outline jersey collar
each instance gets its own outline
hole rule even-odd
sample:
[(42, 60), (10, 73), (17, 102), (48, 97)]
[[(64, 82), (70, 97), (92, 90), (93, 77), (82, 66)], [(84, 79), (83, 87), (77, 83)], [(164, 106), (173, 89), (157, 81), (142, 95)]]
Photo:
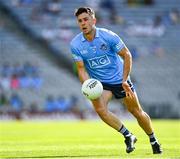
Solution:
[[(81, 33), (81, 41), (83, 42), (87, 40), (83, 35), (83, 33)], [(99, 30), (100, 29), (96, 28), (96, 33), (95, 38), (99, 37)]]

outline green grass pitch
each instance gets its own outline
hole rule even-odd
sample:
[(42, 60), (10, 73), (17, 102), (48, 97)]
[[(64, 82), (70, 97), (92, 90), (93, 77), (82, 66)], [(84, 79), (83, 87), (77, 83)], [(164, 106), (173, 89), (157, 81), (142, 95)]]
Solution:
[(54, 121), (44, 122), (40, 121), (34, 122), (21, 121), (17, 122), (0, 121), (0, 158), (75, 158), (73, 159), (82, 158), (90, 158), (94, 159), (107, 158), (164, 158), (168, 159), (171, 158), (180, 158), (180, 120), (153, 120), (154, 128), (159, 139), (162, 145), (164, 152), (160, 155), (153, 155), (149, 142), (148, 138), (138, 125), (136, 121), (124, 121), (124, 124), (137, 136), (138, 140), (135, 151), (127, 155), (125, 151), (125, 146), (123, 137), (117, 132), (102, 122), (100, 121), (71, 121), (66, 122), (58, 121), (52, 122)]

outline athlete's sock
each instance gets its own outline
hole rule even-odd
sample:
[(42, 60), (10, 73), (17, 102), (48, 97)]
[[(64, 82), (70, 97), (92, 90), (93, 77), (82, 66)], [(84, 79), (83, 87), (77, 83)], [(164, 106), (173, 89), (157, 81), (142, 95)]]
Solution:
[(127, 128), (123, 125), (122, 125), (119, 131), (124, 137), (128, 137), (132, 135)]
[(153, 145), (157, 142), (158, 144), (158, 140), (156, 138), (154, 133), (150, 133), (152, 134), (148, 134), (150, 141), (151, 145)]

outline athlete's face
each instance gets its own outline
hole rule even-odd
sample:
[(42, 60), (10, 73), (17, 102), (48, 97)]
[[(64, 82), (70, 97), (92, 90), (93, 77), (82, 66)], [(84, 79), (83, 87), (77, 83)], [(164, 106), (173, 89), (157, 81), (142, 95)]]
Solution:
[(85, 34), (90, 34), (92, 31), (95, 25), (96, 21), (97, 20), (90, 15), (86, 13), (84, 13), (80, 14), (77, 18), (77, 21), (81, 31)]

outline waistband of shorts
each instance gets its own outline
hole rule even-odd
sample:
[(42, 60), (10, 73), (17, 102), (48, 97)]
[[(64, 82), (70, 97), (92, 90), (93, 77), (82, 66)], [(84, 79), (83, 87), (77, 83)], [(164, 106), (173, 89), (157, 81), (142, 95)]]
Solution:
[[(105, 83), (101, 82), (103, 86), (104, 85), (112, 87), (115, 87), (122, 86), (122, 83), (118, 84), (113, 84)], [(131, 86), (134, 84), (132, 82), (128, 80), (127, 83)]]

